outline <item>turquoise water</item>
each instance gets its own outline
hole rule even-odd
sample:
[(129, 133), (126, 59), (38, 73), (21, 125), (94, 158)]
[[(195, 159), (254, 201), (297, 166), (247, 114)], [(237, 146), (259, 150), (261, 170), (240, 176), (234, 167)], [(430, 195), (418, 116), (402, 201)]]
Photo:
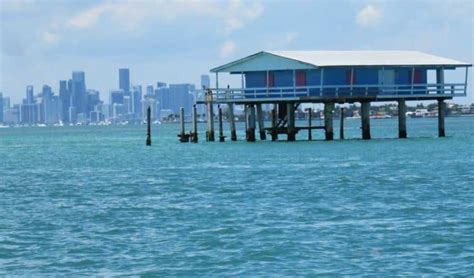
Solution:
[[(346, 135), (351, 141), (243, 142), (180, 144), (177, 137), (178, 125), (153, 126), (153, 147), (145, 147), (145, 126), (36, 128), (0, 129), (0, 274), (36, 276), (66, 275), (237, 276), (321, 275), (325, 274), (426, 275), (435, 276), (451, 274), (474, 276), (474, 118), (446, 118), (447, 138), (437, 138), (437, 119), (408, 119), (408, 140), (393, 139), (398, 133), (396, 120), (371, 120), (373, 140), (365, 141), (354, 139), (360, 137), (360, 120), (346, 120)], [(314, 131), (314, 138), (323, 138), (322, 131)], [(306, 139), (306, 133), (299, 133), (298, 139)], [(202, 140), (205, 127), (200, 127)]]

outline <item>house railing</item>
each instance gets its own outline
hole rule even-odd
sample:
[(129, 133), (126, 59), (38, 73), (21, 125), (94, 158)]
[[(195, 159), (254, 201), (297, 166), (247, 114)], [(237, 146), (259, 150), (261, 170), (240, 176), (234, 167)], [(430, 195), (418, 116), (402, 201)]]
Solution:
[(284, 87), (239, 88), (212, 88), (207, 90), (206, 97), (206, 101), (226, 101), (252, 99), (279, 99), (313, 97), (329, 98), (348, 97), (375, 97), (379, 99), (399, 97), (423, 97), (446, 96), (466, 96), (466, 83), (445, 83), (443, 84), (410, 84), (382, 85), (378, 84), (372, 85), (336, 85)]

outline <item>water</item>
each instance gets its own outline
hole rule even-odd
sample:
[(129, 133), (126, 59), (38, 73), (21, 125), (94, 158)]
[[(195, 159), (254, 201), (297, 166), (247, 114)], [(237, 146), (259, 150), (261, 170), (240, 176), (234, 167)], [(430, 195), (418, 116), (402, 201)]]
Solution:
[[(28, 276), (71, 275), (231, 276), (261, 276), (338, 274), (413, 275), (454, 275), (471, 276), (474, 272), (474, 118), (446, 118), (447, 138), (437, 138), (437, 119), (408, 119), (408, 140), (391, 139), (297, 142), (242, 142), (180, 144), (177, 137), (178, 125), (153, 126), (153, 147), (145, 147), (145, 126), (0, 129), (0, 275), (24, 275)], [(371, 120), (374, 138), (396, 138), (397, 120)], [(360, 120), (346, 120), (346, 137), (360, 138)], [(322, 131), (314, 131), (314, 137), (323, 138)], [(297, 138), (304, 139), (307, 133), (301, 132)], [(202, 140), (205, 126), (200, 127)]]

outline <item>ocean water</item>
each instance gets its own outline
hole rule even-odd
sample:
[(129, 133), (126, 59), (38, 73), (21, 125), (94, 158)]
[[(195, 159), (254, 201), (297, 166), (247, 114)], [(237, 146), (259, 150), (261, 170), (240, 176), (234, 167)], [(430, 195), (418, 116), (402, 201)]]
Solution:
[[(72, 127), (0, 129), (0, 275), (42, 276), (87, 275), (202, 276), (386, 275), (438, 276), (443, 275), (474, 276), (474, 117), (446, 118), (447, 138), (437, 138), (437, 119), (408, 119), (408, 139), (397, 139), (397, 120), (371, 120), (373, 141), (360, 141), (360, 120), (346, 120), (346, 136), (350, 140), (326, 142), (321, 140), (306, 142), (306, 132), (298, 133), (298, 142), (244, 142), (243, 125), (239, 125), (239, 142), (209, 143), (203, 141), (205, 125), (200, 125), (200, 144), (179, 144), (177, 136), (179, 125), (165, 124), (152, 127), (153, 146), (145, 147), (145, 126)], [(322, 131), (314, 131), (314, 138), (323, 139)]]

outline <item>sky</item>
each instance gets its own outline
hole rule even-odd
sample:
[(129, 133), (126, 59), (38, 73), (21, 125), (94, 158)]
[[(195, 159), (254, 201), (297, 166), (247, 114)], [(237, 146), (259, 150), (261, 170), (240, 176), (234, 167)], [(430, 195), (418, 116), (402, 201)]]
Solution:
[[(191, 83), (200, 84), (200, 74), (209, 74), (209, 69), (262, 50), (417, 50), (473, 64), (474, 1), (401, 0), (395, 1), (288, 1), (279, 0), (227, 1), (165, 0), (106, 1), (90, 0), (65, 1), (53, 0), (0, 0), (0, 92), (11, 97), (13, 103), (18, 103), (24, 98), (27, 85), (34, 85), (36, 94), (44, 84), (49, 84), (57, 94), (60, 80), (70, 79), (72, 70), (85, 70), (87, 88), (100, 90), (102, 99), (107, 100), (110, 90), (118, 88), (118, 67), (130, 67), (131, 83), (144, 86), (161, 81), (169, 83)], [(474, 103), (474, 71), (471, 67), (469, 82), (468, 98), (458, 98), (455, 102)], [(451, 76), (462, 82), (465, 78), (463, 73)], [(235, 82), (232, 78), (223, 82)]]

